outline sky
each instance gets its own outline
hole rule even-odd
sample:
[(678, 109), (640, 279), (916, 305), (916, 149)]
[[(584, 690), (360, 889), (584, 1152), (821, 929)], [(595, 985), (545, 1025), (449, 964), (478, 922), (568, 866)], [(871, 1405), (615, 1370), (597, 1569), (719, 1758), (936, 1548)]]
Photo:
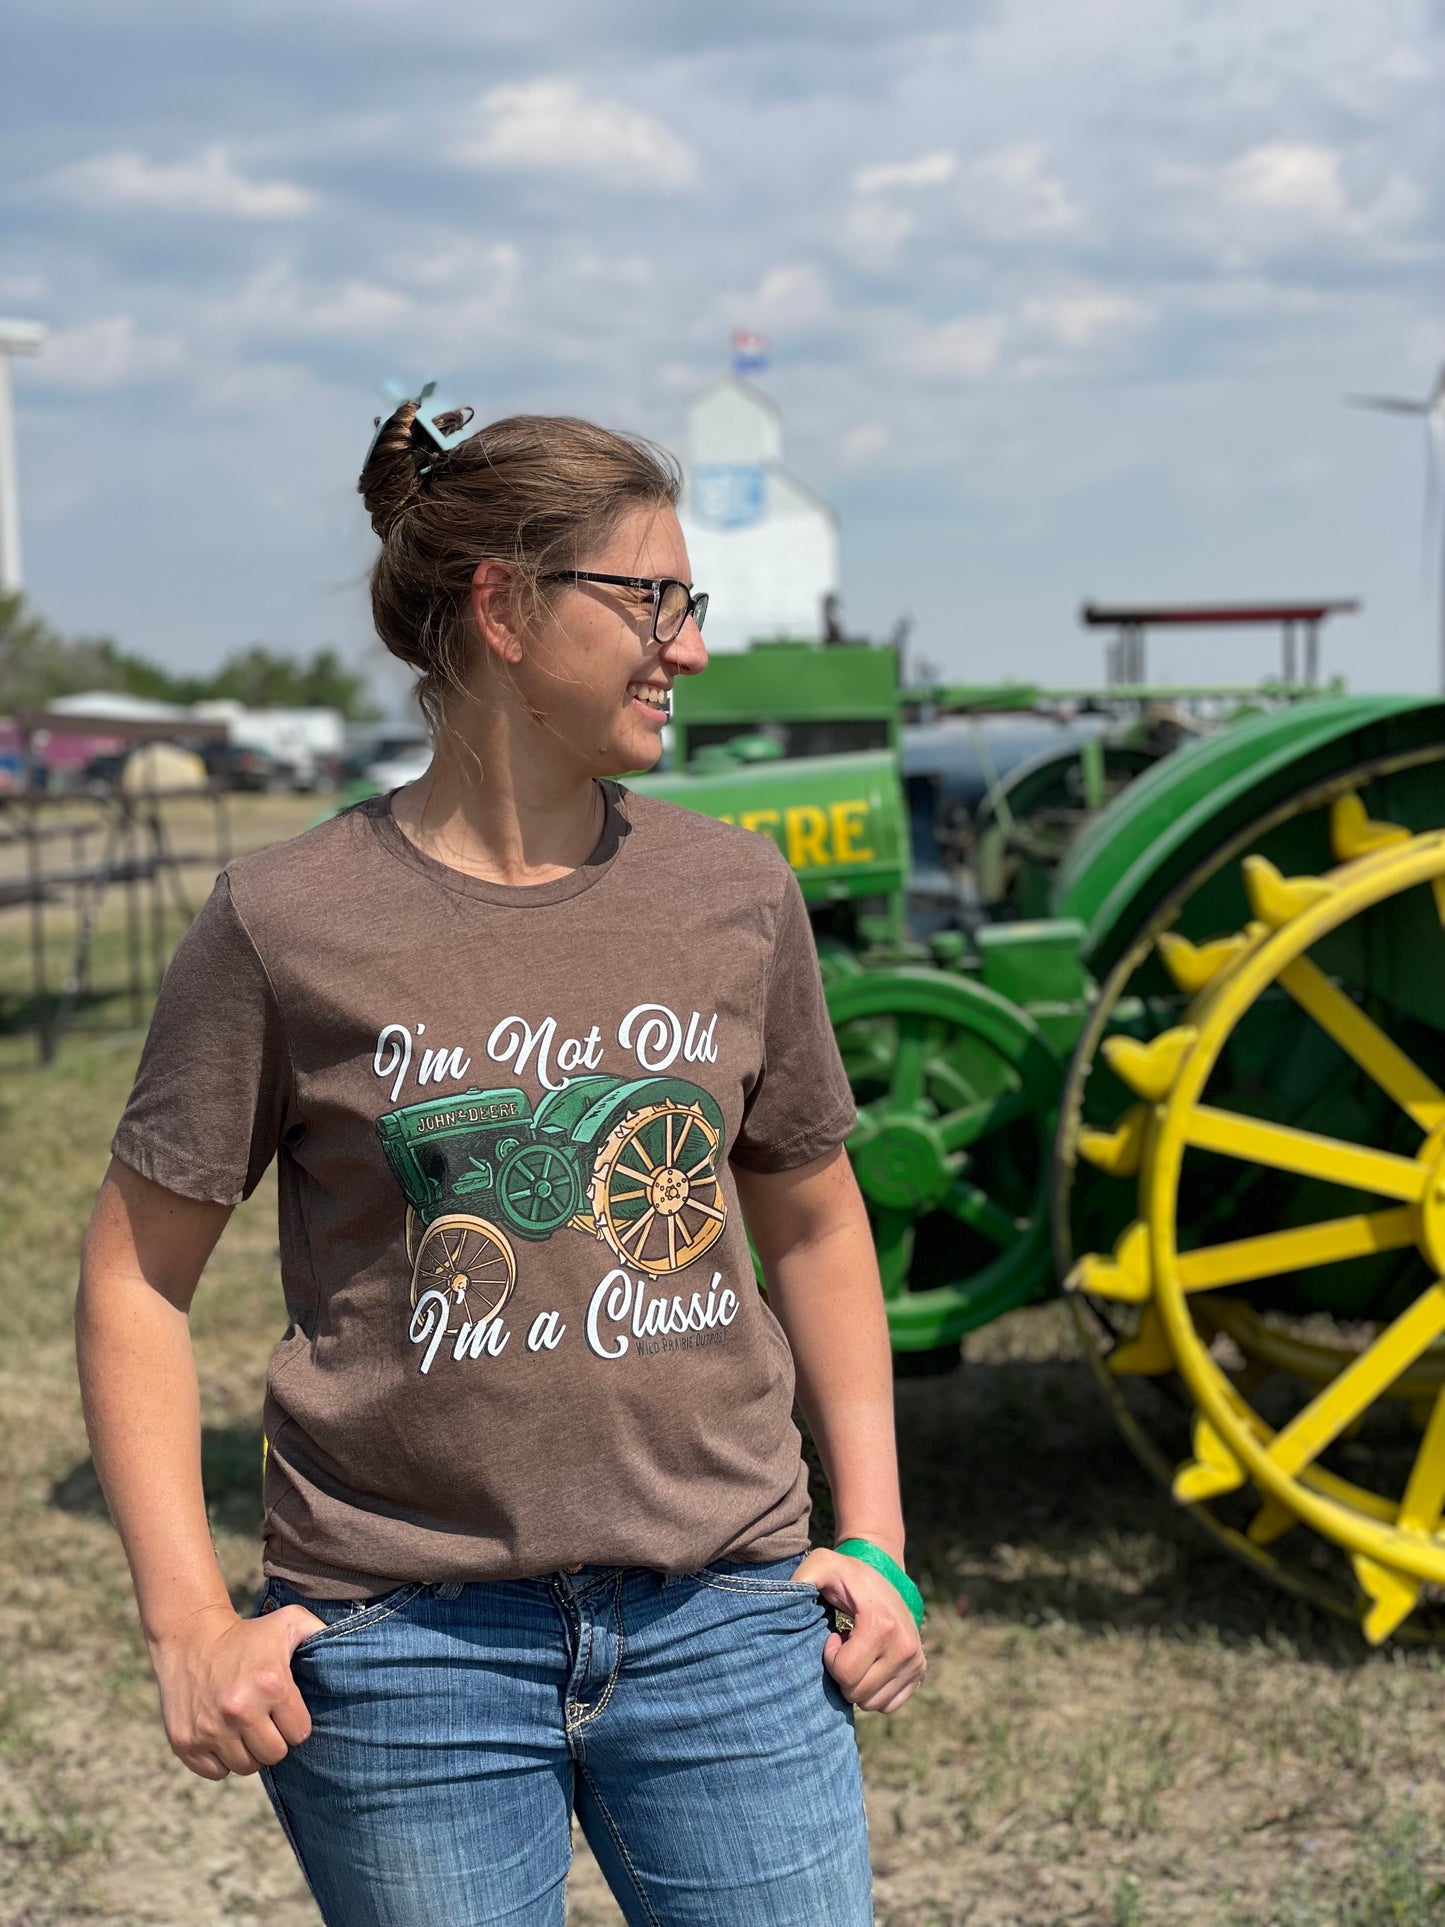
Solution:
[[(1326, 628), (1323, 665), (1359, 690), (1439, 686), (1438, 550), (1424, 542), (1424, 428), (1344, 405), (1350, 391), (1425, 394), (1445, 357), (1441, 11), (1410, 0), (738, 0), (728, 9), (632, 0), (402, 6), (371, 0), (7, 0), (0, 36), (0, 313), (46, 324), (46, 352), (15, 364), (26, 590), (67, 633), (101, 633), (168, 665), (202, 669), (250, 643), (374, 662), (363, 580), (374, 546), (354, 485), (384, 381), (432, 378), (480, 414), (577, 412), (682, 449), (688, 400), (726, 366), (732, 328), (763, 331), (775, 345), (761, 384), (783, 410), (788, 462), (839, 510), (846, 626), (877, 636), (911, 615), (915, 650), (951, 679), (1099, 680), (1102, 642), (1077, 623), (1080, 602), (1360, 596), (1364, 610)], [(1275, 632), (1180, 631), (1151, 638), (1149, 670), (1160, 681), (1251, 680), (1278, 668)]]

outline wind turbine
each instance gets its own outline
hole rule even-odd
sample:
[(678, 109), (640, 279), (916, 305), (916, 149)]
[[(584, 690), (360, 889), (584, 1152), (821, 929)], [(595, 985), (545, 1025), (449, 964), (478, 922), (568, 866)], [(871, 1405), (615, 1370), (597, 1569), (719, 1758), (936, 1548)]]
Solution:
[(1442, 574), (1439, 588), (1440, 662), (1441, 689), (1445, 692), (1445, 531), (1436, 531), (1440, 498), (1441, 463), (1445, 455), (1445, 365), (1442, 366), (1431, 391), (1424, 399), (1374, 394), (1352, 395), (1345, 398), (1352, 405), (1389, 413), (1412, 416), (1422, 419), (1426, 432), (1426, 477), (1422, 533), (1422, 548), (1433, 540), (1439, 542)]

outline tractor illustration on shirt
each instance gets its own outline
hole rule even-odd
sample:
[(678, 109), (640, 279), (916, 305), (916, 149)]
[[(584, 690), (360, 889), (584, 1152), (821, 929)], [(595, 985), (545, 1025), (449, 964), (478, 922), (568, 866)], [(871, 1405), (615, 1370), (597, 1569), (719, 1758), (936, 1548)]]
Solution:
[(545, 1095), (534, 1110), (521, 1089), (469, 1090), (416, 1103), (379, 1116), (376, 1126), (385, 1156), (407, 1200), (407, 1251), (412, 1264), (412, 1305), (430, 1289), (451, 1294), (454, 1316), (476, 1323), (500, 1311), (516, 1284), (515, 1239), (541, 1243), (565, 1226), (595, 1236), (625, 1265), (651, 1275), (677, 1272), (707, 1252), (725, 1228), (726, 1210), (719, 1168), (725, 1150), (722, 1112), (710, 1094), (681, 1078), (584, 1075)]

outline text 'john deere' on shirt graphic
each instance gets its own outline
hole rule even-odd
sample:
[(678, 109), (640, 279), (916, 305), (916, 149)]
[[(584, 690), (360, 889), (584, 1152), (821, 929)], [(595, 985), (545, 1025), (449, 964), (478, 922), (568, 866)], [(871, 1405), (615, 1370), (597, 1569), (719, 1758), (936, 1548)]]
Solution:
[[(682, 1066), (716, 1062), (716, 1015), (681, 1017), (663, 1004), (635, 1005), (607, 1040), (595, 1024), (582, 1037), (560, 1036), (554, 1017), (534, 1025), (514, 1014), (494, 1025), (479, 1054), (517, 1081), (485, 1087), (476, 1080), (468, 1047), (429, 1039), (426, 1024), (387, 1023), (377, 1036), (372, 1065), (396, 1106), (376, 1119), (382, 1149), (407, 1201), (406, 1244), (412, 1270), (409, 1336), (424, 1375), (441, 1359), (500, 1357), (514, 1335), (505, 1312), (518, 1286), (520, 1253), (559, 1236), (589, 1238), (617, 1261), (591, 1291), (582, 1338), (595, 1355), (611, 1359), (719, 1343), (740, 1305), (717, 1271), (689, 1292), (668, 1294), (654, 1283), (702, 1260), (725, 1230), (726, 1206), (720, 1171), (726, 1153), (723, 1115), (713, 1095), (677, 1072)], [(519, 1337), (528, 1351), (554, 1350), (567, 1342), (567, 1325), (558, 1311), (525, 1304), (525, 1281), (516, 1307), (531, 1320)], [(465, 1088), (427, 1097), (426, 1087), (470, 1078)], [(535, 1104), (519, 1081), (525, 1076), (542, 1089)], [(627, 1063), (622, 1074), (603, 1067), (608, 1057)]]

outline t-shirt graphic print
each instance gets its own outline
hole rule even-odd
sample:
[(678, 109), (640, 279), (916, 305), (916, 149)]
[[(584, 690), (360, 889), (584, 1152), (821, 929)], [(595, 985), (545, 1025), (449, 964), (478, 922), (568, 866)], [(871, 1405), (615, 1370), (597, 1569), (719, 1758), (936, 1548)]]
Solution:
[(797, 882), (769, 840), (608, 784), (605, 831), (588, 862), (552, 883), (513, 889), (450, 870), (408, 842), (382, 796), (227, 868), (171, 962), (113, 1152), (180, 1194), (238, 1203), (277, 1159), (281, 1277), (289, 1323), (268, 1367), (265, 1567), (316, 1597), (356, 1597), (394, 1583), (523, 1577), (585, 1561), (693, 1570), (719, 1557), (768, 1560), (806, 1549), (808, 1505), (786, 1338), (755, 1284), (732, 1169), (787, 1170), (841, 1144), (855, 1121)]
[[(643, 1314), (646, 1279), (681, 1272), (707, 1252), (725, 1229), (728, 1207), (720, 1175), (726, 1133), (721, 1108), (707, 1091), (680, 1078), (572, 1077), (533, 1107), (521, 1089), (471, 1090), (402, 1107), (376, 1120), (382, 1148), (407, 1201), (406, 1248), (411, 1265), (412, 1338), (428, 1348), (421, 1370), (429, 1370), (444, 1336), (460, 1333), (457, 1351), (483, 1343), (480, 1327), (510, 1303), (519, 1278), (519, 1249), (568, 1229), (603, 1243), (617, 1264), (597, 1285), (586, 1323), (589, 1342), (597, 1344), (598, 1311), (607, 1302), (638, 1311), (632, 1322), (637, 1337), (714, 1329), (728, 1317), (715, 1283), (705, 1299), (653, 1298)], [(634, 1284), (622, 1266), (643, 1274)]]

